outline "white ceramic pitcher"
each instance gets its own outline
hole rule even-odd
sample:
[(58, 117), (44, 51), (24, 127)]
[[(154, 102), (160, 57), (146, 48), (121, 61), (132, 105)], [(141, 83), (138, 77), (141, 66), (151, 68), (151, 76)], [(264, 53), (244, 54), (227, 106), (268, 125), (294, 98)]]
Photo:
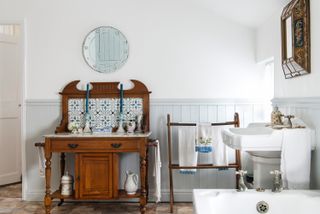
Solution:
[(124, 188), (126, 192), (128, 195), (132, 195), (136, 194), (136, 192), (138, 189), (138, 175), (130, 171), (126, 171), (126, 178)]

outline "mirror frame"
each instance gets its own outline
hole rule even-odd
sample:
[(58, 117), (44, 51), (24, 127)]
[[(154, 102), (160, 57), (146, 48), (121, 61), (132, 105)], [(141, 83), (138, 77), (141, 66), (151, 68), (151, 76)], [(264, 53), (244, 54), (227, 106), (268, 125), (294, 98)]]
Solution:
[[(82, 48), (82, 54), (85, 61), (88, 66), (95, 71), (99, 72), (100, 73), (111, 73), (116, 71), (122, 67), (127, 61), (129, 57), (129, 45), (128, 41), (126, 37), (121, 31), (114, 27), (110, 26), (99, 26), (88, 33), (83, 41)], [(90, 62), (90, 57), (88, 49), (89, 48), (86, 44), (93, 38), (91, 38), (93, 33), (101, 29), (109, 29), (114, 31), (118, 33), (120, 38), (121, 37), (122, 37), (124, 41), (125, 46), (122, 46), (125, 48), (121, 50), (125, 53), (123, 53), (123, 56), (120, 61), (114, 62), (114, 64), (109, 66), (104, 69), (98, 69), (95, 65)]]
[[(281, 26), (282, 48), (282, 68), (286, 79), (295, 77), (311, 73), (310, 34), (310, 0), (293, 0), (283, 9), (281, 17)], [(292, 57), (287, 57), (287, 36), (292, 36)], [(286, 20), (291, 16), (291, 23), (292, 35), (287, 35), (287, 31)]]

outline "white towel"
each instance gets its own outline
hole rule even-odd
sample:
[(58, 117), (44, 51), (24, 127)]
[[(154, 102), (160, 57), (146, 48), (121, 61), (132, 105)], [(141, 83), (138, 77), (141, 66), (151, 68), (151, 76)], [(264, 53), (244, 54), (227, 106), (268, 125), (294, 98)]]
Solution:
[(224, 126), (213, 126), (212, 129), (213, 147), (213, 153), (212, 151), (213, 159), (213, 165), (220, 166), (224, 166), (229, 164), (228, 159), (228, 153), (227, 146), (223, 143), (222, 136), (222, 130), (226, 127)]
[(212, 145), (213, 135), (212, 131), (213, 131), (211, 123), (201, 123), (197, 125), (198, 129), (198, 138), (196, 146), (196, 151), (200, 153), (208, 153), (212, 152)]
[(283, 137), (281, 159), (281, 167), (283, 183), (283, 187), (290, 189), (309, 189), (310, 177), (311, 150), (311, 129), (283, 129)]
[[(195, 148), (197, 135), (197, 127), (195, 126), (180, 126), (178, 129), (178, 142), (179, 162), (179, 166), (197, 166), (197, 163), (198, 153)], [(196, 169), (180, 169), (180, 173), (185, 174), (194, 174), (196, 171)]]
[(156, 146), (154, 152), (154, 168), (153, 173), (155, 184), (155, 188), (154, 195), (156, 203), (160, 202), (161, 200), (161, 162), (160, 149), (160, 145), (159, 140), (156, 140), (155, 142)]
[(40, 177), (45, 177), (45, 161), (46, 163), (44, 153), (44, 147), (40, 146), (37, 147), (38, 155), (38, 159), (39, 169), (39, 173)]

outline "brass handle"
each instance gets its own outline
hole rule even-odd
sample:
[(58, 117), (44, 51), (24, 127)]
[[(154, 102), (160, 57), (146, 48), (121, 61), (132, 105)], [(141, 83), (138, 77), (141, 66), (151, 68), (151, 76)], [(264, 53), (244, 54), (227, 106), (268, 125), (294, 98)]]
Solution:
[(68, 146), (69, 148), (74, 149), (78, 147), (80, 145), (76, 144), (68, 144)]
[(110, 145), (114, 148), (120, 148), (122, 144), (120, 143), (113, 143)]

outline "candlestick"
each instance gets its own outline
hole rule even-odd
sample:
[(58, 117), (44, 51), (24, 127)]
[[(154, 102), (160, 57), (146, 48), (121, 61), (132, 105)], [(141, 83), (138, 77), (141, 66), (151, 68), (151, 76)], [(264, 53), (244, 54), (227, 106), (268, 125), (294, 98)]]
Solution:
[(88, 111), (86, 114), (85, 112), (84, 119), (84, 127), (83, 132), (86, 133), (91, 133), (90, 122), (90, 114)]
[(124, 116), (121, 112), (119, 116), (119, 121), (117, 133), (121, 134), (125, 133), (125, 131), (123, 127), (123, 122), (124, 118), (122, 117)]
[(85, 110), (87, 114), (89, 110), (88, 106), (89, 104), (89, 82), (86, 86), (86, 109)]
[(120, 114), (124, 113), (123, 112), (123, 84), (120, 84)]

